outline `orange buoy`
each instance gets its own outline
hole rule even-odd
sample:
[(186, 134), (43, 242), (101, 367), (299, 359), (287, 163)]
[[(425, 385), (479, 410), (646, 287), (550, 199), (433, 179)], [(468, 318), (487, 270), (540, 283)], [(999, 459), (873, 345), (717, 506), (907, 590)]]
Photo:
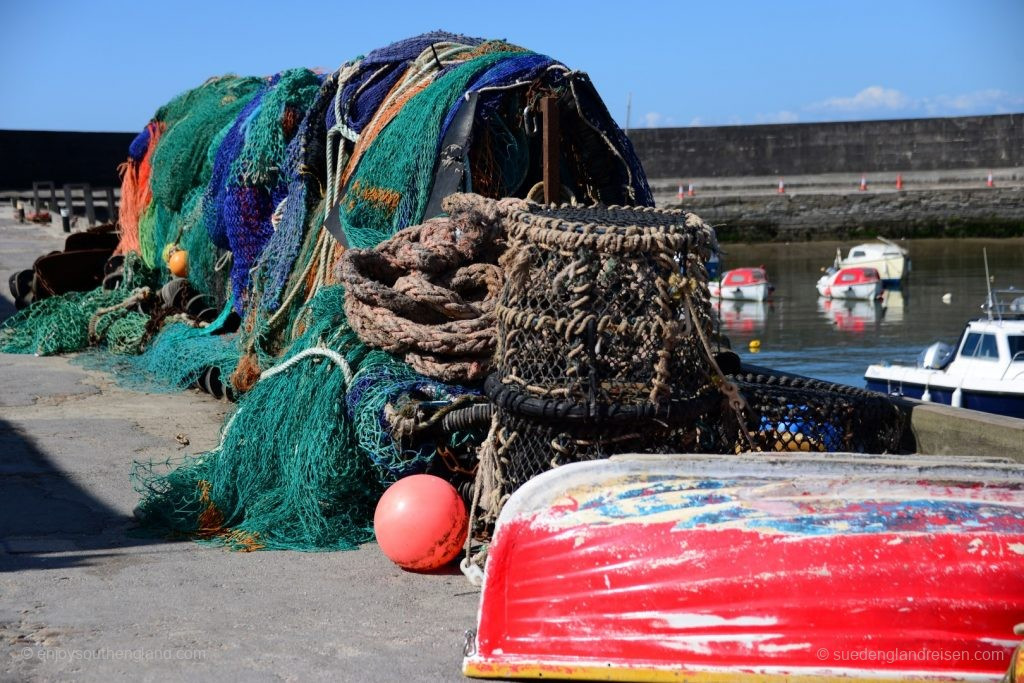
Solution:
[(396, 564), (407, 570), (424, 571), (438, 568), (454, 559), (464, 544), (468, 530), (468, 519), (465, 504), (455, 488), (445, 480), (435, 476), (420, 474), (403, 478), (391, 486), (378, 501), (374, 517), (374, 529), (377, 541), (383, 553)]
[(188, 273), (188, 258), (187, 251), (179, 249), (170, 254), (168, 261), (168, 266), (172, 274), (178, 277), (187, 277)]

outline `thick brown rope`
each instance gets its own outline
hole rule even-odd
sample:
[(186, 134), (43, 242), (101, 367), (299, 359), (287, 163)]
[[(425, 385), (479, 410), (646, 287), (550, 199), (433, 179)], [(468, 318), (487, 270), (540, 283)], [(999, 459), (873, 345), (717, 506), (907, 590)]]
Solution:
[(372, 249), (346, 251), (339, 261), (338, 276), (346, 291), (346, 314), (349, 322), (362, 341), (400, 356), (419, 373), (446, 382), (479, 381), (489, 373), (495, 346), (495, 307), (505, 279), (497, 261), (504, 248), (502, 215), (522, 204), (522, 200), (491, 201), (476, 195), (451, 195), (443, 205), (449, 216), (436, 218), (406, 229)]

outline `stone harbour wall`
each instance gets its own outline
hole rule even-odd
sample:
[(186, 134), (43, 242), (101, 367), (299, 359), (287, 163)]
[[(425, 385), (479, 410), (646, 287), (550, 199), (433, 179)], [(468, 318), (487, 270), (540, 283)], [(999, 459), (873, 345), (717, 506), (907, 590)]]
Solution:
[(869, 121), (637, 129), (629, 130), (629, 136), (649, 178), (696, 177), (732, 177), (816, 174), (821, 173), (872, 173), (882, 171), (929, 171), (947, 169), (1018, 167), (1024, 165), (1024, 113), (1001, 115)]
[(722, 241), (796, 241), (820, 238), (845, 238), (878, 235), (895, 238), (983, 236), (998, 237), (1024, 235), (1024, 187), (974, 189), (938, 189), (880, 193), (804, 194), (719, 196), (713, 195), (687, 197), (683, 201), (667, 204), (692, 211), (715, 227)]

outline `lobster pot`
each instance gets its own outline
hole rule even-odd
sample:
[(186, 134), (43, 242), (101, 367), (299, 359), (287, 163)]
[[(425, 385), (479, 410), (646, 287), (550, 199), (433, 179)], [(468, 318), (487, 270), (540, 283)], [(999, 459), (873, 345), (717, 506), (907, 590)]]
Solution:
[(723, 420), (719, 446), (711, 450), (736, 453), (746, 450), (769, 452), (829, 452), (890, 453), (913, 452), (913, 443), (904, 443), (908, 436), (906, 415), (893, 401), (879, 393), (818, 380), (794, 376), (745, 372), (731, 376), (747, 403), (746, 429), (749, 439), (735, 431), (735, 422)]
[(650, 208), (547, 206), (529, 204), (505, 215), (508, 248), (501, 261), (507, 279), (496, 309), (497, 331), (496, 371), (486, 380), (485, 391), (497, 408), (485, 452), (493, 454), (506, 495), (536, 474), (557, 465), (624, 452), (675, 452), (695, 449), (699, 419), (723, 400), (711, 377), (710, 350), (711, 320), (706, 269), (713, 238), (710, 228), (694, 214)]
[(695, 400), (711, 391), (707, 352), (699, 337), (710, 338), (711, 320), (706, 267), (712, 239), (710, 229), (695, 214), (649, 208), (588, 208), (527, 205), (527, 209), (512, 211), (505, 220), (509, 246), (502, 262), (507, 280), (497, 307), (497, 373), (503, 386), (531, 398), (554, 400), (571, 407), (589, 406), (586, 418), (597, 418), (600, 411), (629, 406), (646, 420), (660, 413), (671, 420), (672, 407)]

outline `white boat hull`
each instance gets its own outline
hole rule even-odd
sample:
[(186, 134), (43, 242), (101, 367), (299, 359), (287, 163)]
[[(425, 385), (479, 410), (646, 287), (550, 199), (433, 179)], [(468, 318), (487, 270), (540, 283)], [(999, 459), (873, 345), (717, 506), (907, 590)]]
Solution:
[(768, 283), (763, 282), (749, 285), (744, 285), (722, 286), (717, 282), (713, 282), (709, 286), (711, 296), (725, 300), (752, 301), (765, 301), (768, 297), (770, 291)]
[(1024, 418), (1024, 350), (1019, 343), (1024, 340), (1024, 320), (995, 318), (969, 321), (951, 361), (944, 357), (951, 348), (938, 343), (926, 350), (917, 366), (893, 364), (870, 365), (864, 375), (868, 388), (889, 394), (900, 395), (932, 402), (1015, 417)]
[(820, 281), (817, 286), (818, 291), (821, 296), (832, 299), (874, 300), (881, 297), (882, 293), (883, 287), (881, 282), (854, 284), (848, 285), (831, 285), (826, 281)]
[(952, 375), (941, 370), (894, 365), (877, 365), (870, 365), (865, 373), (865, 380), (869, 389), (892, 395), (898, 395), (930, 402), (1024, 419), (1024, 377), (1009, 381), (982, 377), (970, 373)]

